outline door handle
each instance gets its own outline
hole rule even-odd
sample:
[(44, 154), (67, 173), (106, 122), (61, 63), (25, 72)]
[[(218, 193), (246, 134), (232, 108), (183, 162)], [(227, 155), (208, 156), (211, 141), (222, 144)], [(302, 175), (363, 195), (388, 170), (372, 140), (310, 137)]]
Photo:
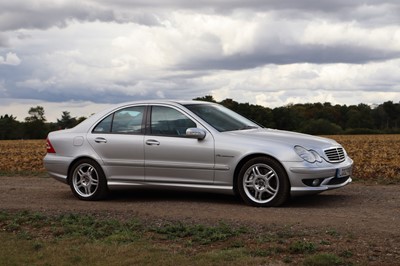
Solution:
[(146, 146), (147, 145), (155, 146), (153, 145), (157, 146), (161, 144), (160, 143), (159, 141), (150, 139), (151, 140), (147, 140), (146, 142)]
[(99, 137), (97, 139), (96, 137), (94, 141), (97, 143), (107, 143), (107, 140), (105, 138)]

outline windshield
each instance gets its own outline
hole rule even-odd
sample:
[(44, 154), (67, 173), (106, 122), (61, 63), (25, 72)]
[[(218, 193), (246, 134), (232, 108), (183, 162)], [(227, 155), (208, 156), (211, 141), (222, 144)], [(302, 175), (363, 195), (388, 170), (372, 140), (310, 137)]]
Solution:
[(204, 104), (190, 104), (184, 106), (187, 108), (217, 130), (221, 132), (238, 130), (242, 130), (254, 128), (259, 128), (260, 126), (244, 117), (220, 105)]

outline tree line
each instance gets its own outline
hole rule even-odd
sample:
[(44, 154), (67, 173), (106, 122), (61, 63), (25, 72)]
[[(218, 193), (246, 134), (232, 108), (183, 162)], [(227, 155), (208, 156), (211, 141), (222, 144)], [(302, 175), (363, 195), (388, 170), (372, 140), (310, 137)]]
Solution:
[[(246, 103), (239, 103), (229, 98), (219, 102), (218, 103), (266, 127), (271, 128), (294, 131), (304, 133), (318, 135), (353, 134), (396, 134), (400, 133), (400, 103), (393, 103), (393, 101), (388, 101), (373, 107), (363, 103), (356, 105), (333, 105), (329, 102), (321, 103), (291, 104), (284, 106), (271, 109), (263, 106)], [(213, 97), (208, 95), (203, 97), (194, 99), (212, 102), (216, 102)]]
[(74, 117), (71, 117), (70, 112), (66, 111), (63, 111), (60, 119), (57, 119), (57, 122), (47, 122), (45, 115), (45, 109), (41, 106), (37, 106), (35, 107), (31, 107), (28, 112), (29, 116), (25, 117), (24, 122), (19, 121), (12, 115), (5, 114), (0, 116), (0, 140), (27, 139), (45, 139), (49, 132), (61, 129), (71, 128), (75, 126), (87, 118), (83, 117), (78, 118)]
[[(329, 102), (323, 103), (292, 104), (271, 109), (263, 106), (246, 103), (240, 103), (228, 98), (217, 103), (241, 114), (265, 127), (311, 134), (318, 135), (353, 134), (400, 134), (400, 103), (395, 103), (388, 101), (373, 107), (365, 104), (351, 105), (333, 105)], [(45, 109), (41, 106), (37, 106), (29, 108), (28, 115), (23, 122), (18, 121), (13, 115), (6, 114), (0, 116), (0, 140), (15, 139), (44, 139), (50, 131), (74, 127), (87, 118), (83, 117), (72, 117), (68, 111), (63, 111), (60, 118), (55, 122), (47, 122), (45, 115)], [(213, 102), (217, 102), (211, 95), (206, 96), (193, 99)]]

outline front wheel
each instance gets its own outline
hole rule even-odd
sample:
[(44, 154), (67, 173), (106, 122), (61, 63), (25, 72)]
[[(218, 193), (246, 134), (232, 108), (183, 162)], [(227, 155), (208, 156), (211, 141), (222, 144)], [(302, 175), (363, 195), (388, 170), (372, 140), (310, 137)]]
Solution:
[(260, 207), (274, 207), (282, 205), (289, 197), (290, 187), (289, 181), (286, 173), (282, 166), (278, 162), (271, 158), (267, 157), (258, 157), (250, 160), (244, 164), (239, 173), (237, 180), (237, 189), (242, 199), (249, 205)]
[(90, 159), (83, 159), (76, 162), (72, 167), (70, 172), (70, 176), (69, 183), (72, 191), (74, 195), (78, 198), (82, 200), (97, 200), (101, 199), (105, 197), (108, 191), (106, 180), (105, 176), (100, 166), (94, 161)]

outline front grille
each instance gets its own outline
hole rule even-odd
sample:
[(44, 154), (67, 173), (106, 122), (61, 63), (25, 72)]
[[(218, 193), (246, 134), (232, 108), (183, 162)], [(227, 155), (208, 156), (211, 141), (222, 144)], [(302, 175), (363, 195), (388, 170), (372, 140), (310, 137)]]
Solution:
[(334, 163), (338, 163), (344, 161), (345, 157), (344, 149), (342, 148), (332, 148), (324, 151), (327, 158), (329, 162)]

